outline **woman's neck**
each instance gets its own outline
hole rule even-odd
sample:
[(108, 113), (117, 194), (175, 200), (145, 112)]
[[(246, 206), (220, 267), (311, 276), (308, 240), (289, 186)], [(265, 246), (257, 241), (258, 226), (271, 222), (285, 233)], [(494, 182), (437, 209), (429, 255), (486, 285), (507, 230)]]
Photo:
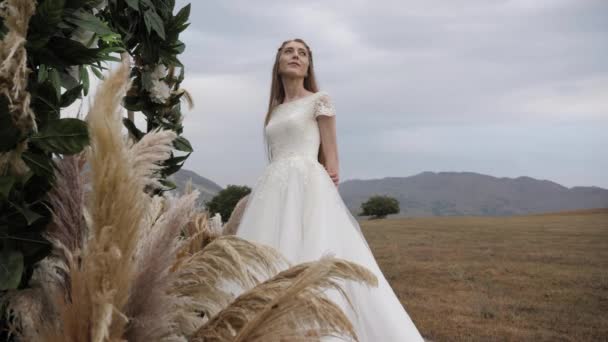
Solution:
[(303, 84), (303, 80), (301, 78), (295, 79), (287, 79), (283, 78), (283, 86), (285, 94), (285, 98), (284, 101), (289, 101), (297, 99), (310, 94), (310, 92), (304, 88)]

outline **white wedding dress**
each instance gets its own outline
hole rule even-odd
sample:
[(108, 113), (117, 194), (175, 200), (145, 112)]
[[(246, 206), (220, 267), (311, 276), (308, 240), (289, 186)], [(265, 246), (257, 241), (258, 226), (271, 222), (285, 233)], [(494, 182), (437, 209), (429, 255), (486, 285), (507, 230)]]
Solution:
[[(320, 142), (319, 128), (316, 119), (318, 115), (335, 116), (335, 109), (329, 95), (323, 90), (299, 99), (278, 105), (273, 111), (265, 132), (271, 151), (272, 159), (254, 185), (241, 219), (236, 235), (248, 240), (269, 245), (280, 251), (293, 264), (315, 260), (327, 253), (355, 262), (366, 267), (377, 275), (379, 287), (371, 287), (347, 281), (345, 289), (355, 308), (354, 312), (337, 293), (328, 293), (331, 299), (340, 305), (350, 319), (361, 342), (424, 341), (379, 268), (355, 218), (350, 213), (324, 167), (317, 159)], [(337, 340), (333, 337), (327, 337), (322, 341)]]

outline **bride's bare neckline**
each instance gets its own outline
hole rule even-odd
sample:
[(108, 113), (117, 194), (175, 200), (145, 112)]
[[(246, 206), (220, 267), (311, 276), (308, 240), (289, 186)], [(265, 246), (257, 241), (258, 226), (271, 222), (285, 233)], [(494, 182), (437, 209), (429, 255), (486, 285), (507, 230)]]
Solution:
[(317, 92), (312, 93), (305, 96), (303, 96), (294, 100), (287, 102), (280, 103), (278, 106), (285, 105), (297, 102), (301, 100), (306, 99), (312, 97), (320, 92), (321, 91), (317, 91)]

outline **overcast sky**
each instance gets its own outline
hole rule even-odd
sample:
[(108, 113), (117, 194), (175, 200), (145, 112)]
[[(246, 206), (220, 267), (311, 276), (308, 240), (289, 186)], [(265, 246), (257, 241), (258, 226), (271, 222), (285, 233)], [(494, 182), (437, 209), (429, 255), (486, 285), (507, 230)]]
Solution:
[[(180, 59), (186, 64), (186, 79), (183, 86), (194, 95), (195, 109), (185, 112), (185, 135), (196, 149), (184, 166), (222, 185), (235, 184), (252, 186), (266, 164), (262, 135), (262, 123), (268, 101), (273, 57), (282, 40), (303, 38), (312, 47), (320, 89), (327, 91), (333, 99), (336, 112), (341, 181), (413, 175), (425, 171), (470, 171), (501, 177), (527, 176), (554, 181), (566, 186), (593, 185), (608, 189), (608, 1), (574, 0), (544, 0), (346, 1), (236, 1), (192, 1), (191, 25), (182, 36), (187, 48)], [(179, 8), (189, 2), (177, 0)]]

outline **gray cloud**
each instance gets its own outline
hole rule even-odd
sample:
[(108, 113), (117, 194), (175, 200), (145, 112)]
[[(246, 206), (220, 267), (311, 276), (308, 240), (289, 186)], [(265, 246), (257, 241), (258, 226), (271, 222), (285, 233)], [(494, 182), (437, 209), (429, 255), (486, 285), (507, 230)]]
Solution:
[[(608, 64), (608, 44), (604, 43), (608, 32), (608, 1), (542, 1), (323, 1), (240, 1), (192, 2), (191, 26), (183, 36), (187, 46), (182, 58), (187, 68), (186, 87), (194, 94), (197, 107), (185, 118), (186, 133), (197, 149), (186, 166), (222, 184), (252, 184), (265, 165), (262, 142), (261, 125), (267, 102), (271, 68), (276, 49), (283, 40), (300, 36), (312, 46), (320, 86), (332, 95), (338, 114), (338, 137), (341, 160), (341, 179), (409, 175), (424, 171), (470, 171), (513, 177), (524, 175), (553, 180), (566, 185), (596, 185), (608, 187), (608, 179), (602, 171), (608, 166), (598, 155), (608, 144), (608, 139), (598, 127), (608, 126)], [(372, 155), (376, 157), (376, 163), (365, 162)]]

